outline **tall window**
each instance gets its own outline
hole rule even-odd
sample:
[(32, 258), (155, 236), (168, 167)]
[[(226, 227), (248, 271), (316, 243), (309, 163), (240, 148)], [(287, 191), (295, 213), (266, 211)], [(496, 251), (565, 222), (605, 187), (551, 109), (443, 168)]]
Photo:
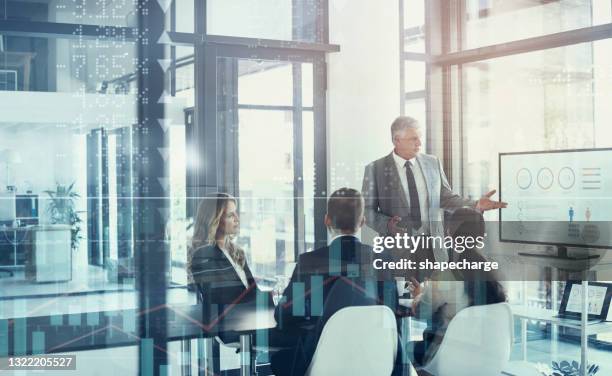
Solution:
[(426, 134), (427, 130), (426, 81), (427, 76), (426, 71), (425, 10), (425, 0), (400, 0), (400, 78), (401, 111), (403, 115), (411, 116), (420, 122), (423, 133), (423, 142), (427, 138)]
[[(0, 284), (22, 283), (20, 289), (2, 288), (4, 296), (24, 298), (30, 295), (44, 297), (107, 290), (134, 290), (132, 212), (132, 158), (131, 136), (132, 126), (137, 122), (136, 87), (124, 79), (133, 75), (136, 69), (136, 45), (129, 32), (132, 21), (133, 4), (114, 2), (111, 8), (101, 10), (89, 3), (79, 8), (72, 0), (53, 3), (8, 1), (1, 2), (0, 17), (7, 32), (0, 35), (0, 94), (3, 117), (0, 121), (0, 152), (4, 174), (0, 181), (2, 205), (13, 209), (0, 220), (7, 230), (0, 233), (0, 267), (12, 272), (12, 277), (0, 280)], [(46, 256), (44, 239), (52, 229), (63, 239), (49, 246), (53, 253)], [(54, 309), (58, 312), (65, 311), (65, 304), (59, 298)], [(110, 29), (124, 33), (110, 34)]]
[[(506, 1), (459, 0), (454, 1), (433, 1), (427, 8), (429, 24), (428, 46), (433, 53), (429, 56), (429, 82), (436, 82), (428, 91), (432, 113), (439, 114), (433, 132), (442, 137), (447, 173), (451, 178), (454, 188), (476, 198), (499, 184), (498, 153), (504, 152), (612, 147), (612, 110), (608, 104), (612, 95), (609, 73), (612, 65), (612, 4), (608, 1), (587, 0), (571, 1)], [(512, 303), (521, 295), (528, 304), (544, 308), (558, 309), (562, 285), (554, 282), (556, 270), (543, 270), (540, 282), (508, 285)], [(491, 251), (514, 252), (517, 251), (493, 239)], [(498, 212), (492, 211), (485, 214), (486, 220), (498, 220)], [(592, 272), (591, 277), (606, 279), (605, 272)], [(546, 333), (551, 328), (538, 325), (536, 333)], [(575, 337), (575, 332), (568, 331), (563, 333)], [(597, 340), (606, 341), (606, 337), (598, 335)]]
[[(241, 0), (197, 2), (174, 1), (167, 22), (171, 62), (168, 69), (167, 92), (175, 99), (167, 105), (172, 109), (172, 148), (178, 149), (169, 156), (174, 166), (186, 165), (185, 187), (176, 182), (180, 174), (171, 171), (172, 204), (171, 217), (173, 281), (184, 284), (186, 255), (198, 203), (207, 193), (225, 191), (238, 197), (241, 219), (241, 233), (237, 240), (246, 250), (248, 259), (256, 277), (269, 278), (289, 273), (296, 256), (325, 242), (326, 230), (319, 219), (324, 215), (326, 191), (325, 130), (325, 54), (338, 49), (327, 44), (326, 9), (323, 1), (266, 2), (256, 3)], [(206, 5), (206, 18), (196, 17), (192, 22), (186, 15), (203, 12), (202, 4)]]

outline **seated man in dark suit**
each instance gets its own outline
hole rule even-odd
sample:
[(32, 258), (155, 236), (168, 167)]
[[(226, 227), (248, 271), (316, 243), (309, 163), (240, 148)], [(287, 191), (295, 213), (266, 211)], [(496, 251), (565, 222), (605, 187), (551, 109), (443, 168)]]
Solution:
[[(270, 345), (289, 347), (272, 355), (272, 368), (275, 375), (303, 375), (307, 370), (325, 322), (336, 312), (344, 307), (383, 304), (389, 306), (395, 313), (398, 306), (398, 295), (395, 280), (387, 270), (375, 270), (372, 266), (374, 259), (392, 260), (385, 253), (375, 254), (369, 246), (362, 244), (356, 234), (364, 224), (364, 199), (358, 191), (348, 188), (341, 188), (333, 193), (328, 200), (325, 224), (333, 235), (330, 245), (301, 255), (288, 285), (275, 311), (277, 328), (270, 333)], [(341, 295), (334, 292), (331, 302), (328, 297), (332, 291), (342, 291)]]

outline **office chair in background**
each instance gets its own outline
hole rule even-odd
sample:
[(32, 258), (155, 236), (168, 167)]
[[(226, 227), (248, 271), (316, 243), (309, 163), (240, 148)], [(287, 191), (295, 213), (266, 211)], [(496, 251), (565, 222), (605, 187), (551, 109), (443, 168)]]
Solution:
[(325, 324), (306, 375), (312, 376), (350, 374), (355, 376), (364, 375), (382, 375), (387, 376), (392, 373), (397, 352), (398, 336), (395, 316), (389, 307), (382, 305), (374, 305), (370, 306), (357, 306), (343, 308), (335, 313)]
[(506, 302), (497, 304), (474, 306), (463, 309), (451, 320), (439, 348), (430, 362), (420, 369), (432, 375), (443, 376), (499, 375), (508, 363), (513, 340), (513, 317), (510, 306)]

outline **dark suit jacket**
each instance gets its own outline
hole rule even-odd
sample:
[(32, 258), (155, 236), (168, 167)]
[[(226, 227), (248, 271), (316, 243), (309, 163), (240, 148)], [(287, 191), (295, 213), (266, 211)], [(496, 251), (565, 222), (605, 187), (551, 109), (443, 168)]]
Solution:
[[(402, 217), (401, 227), (411, 228), (410, 217), (410, 207), (398, 173), (392, 151), (390, 154), (367, 165), (365, 169), (362, 191), (365, 203), (366, 225), (381, 235), (388, 235), (387, 223), (394, 216)], [(442, 217), (440, 209), (453, 210), (460, 207), (468, 206), (475, 207), (476, 201), (463, 198), (452, 191), (440, 162), (436, 156), (420, 153), (416, 157), (417, 165), (424, 177), (428, 194), (430, 229), (432, 235), (445, 235), (442, 226)]]
[[(390, 219), (395, 216), (401, 217), (400, 227), (411, 229), (410, 205), (403, 187), (392, 152), (390, 154), (367, 165), (365, 169), (362, 192), (365, 204), (366, 225), (382, 236), (390, 235), (387, 226)], [(442, 209), (452, 210), (465, 206), (475, 206), (476, 201), (463, 198), (452, 191), (440, 162), (436, 156), (420, 153), (416, 157), (416, 163), (424, 178), (427, 192), (428, 212), (429, 221), (428, 226), (431, 235), (443, 237), (444, 233), (442, 213)], [(393, 259), (398, 260), (406, 258), (419, 263), (426, 260), (435, 261), (444, 261), (448, 258), (446, 250), (441, 248), (418, 249), (415, 253), (409, 253), (402, 249), (392, 249), (391, 254)], [(413, 277), (421, 281), (426, 277), (430, 276), (431, 272), (426, 270), (395, 270), (396, 275), (408, 278)], [(409, 234), (418, 235), (410, 229)]]
[(363, 244), (354, 236), (343, 236), (336, 239), (328, 246), (300, 255), (299, 259), (291, 279), (275, 312), (277, 327), (276, 333), (271, 338), (271, 345), (275, 345), (275, 339), (284, 336), (284, 341), (279, 339), (276, 345), (286, 345), (291, 342), (295, 348), (293, 353), (280, 354), (272, 358), (272, 369), (280, 374), (302, 374), (306, 370), (315, 349), (324, 325), (334, 313), (343, 308), (353, 306), (385, 304), (395, 312), (398, 307), (398, 296), (396, 283), (389, 271), (378, 271), (372, 267), (373, 260), (379, 258), (385, 261), (392, 261), (386, 253), (377, 254), (373, 252), (371, 247)]
[(221, 249), (216, 245), (207, 245), (199, 248), (194, 251), (192, 262), (191, 271), (194, 281), (197, 286), (198, 292), (206, 294), (209, 299), (209, 304), (226, 304), (246, 302), (254, 299), (257, 290), (255, 281), (247, 263), (244, 268), (248, 283), (249, 288), (246, 288), (230, 262), (226, 257)]

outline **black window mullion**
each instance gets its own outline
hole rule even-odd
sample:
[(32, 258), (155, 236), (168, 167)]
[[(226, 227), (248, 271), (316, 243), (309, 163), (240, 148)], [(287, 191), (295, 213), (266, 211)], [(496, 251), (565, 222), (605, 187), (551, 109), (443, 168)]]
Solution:
[(165, 17), (164, 12), (157, 2), (138, 0), (138, 29), (143, 31), (138, 41), (138, 125), (134, 127), (134, 155), (139, 157), (134, 166), (135, 195), (134, 212), (134, 233), (137, 240), (135, 248), (137, 271), (138, 307), (141, 314), (137, 316), (139, 343), (139, 374), (161, 375), (168, 366), (167, 333), (167, 311), (158, 307), (165, 307), (168, 281), (169, 248), (165, 235), (170, 205), (170, 199), (160, 181), (166, 178), (168, 170), (160, 149), (167, 148), (167, 138), (157, 119), (164, 119), (164, 104), (159, 101), (164, 91), (164, 73), (158, 61), (165, 58), (165, 46), (158, 41), (163, 32)]
[(322, 220), (327, 210), (326, 206), (327, 200), (327, 149), (326, 126), (326, 113), (327, 69), (324, 57), (315, 61), (314, 66), (314, 96), (313, 100), (314, 116), (314, 145), (315, 181), (314, 200), (315, 244), (315, 248), (327, 245), (327, 228)]
[(293, 83), (293, 159), (294, 181), (294, 244), (295, 260), (297, 260), (299, 255), (305, 251), (305, 233), (304, 192), (304, 184), (303, 180), (304, 176), (303, 161), (303, 134), (302, 130), (303, 126), (302, 115), (303, 111), (302, 106), (302, 70), (301, 63), (292, 63)]

